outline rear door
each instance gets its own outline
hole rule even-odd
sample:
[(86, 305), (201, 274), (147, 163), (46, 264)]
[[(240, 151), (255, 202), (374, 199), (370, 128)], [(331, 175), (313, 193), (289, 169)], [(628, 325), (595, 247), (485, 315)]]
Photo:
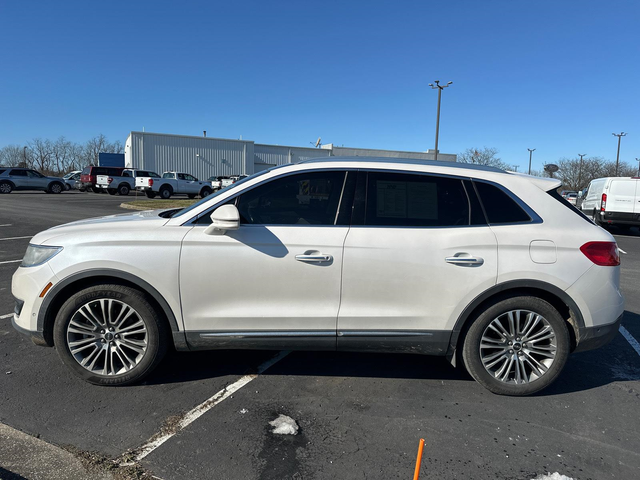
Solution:
[(436, 354), (445, 354), (452, 327), (448, 322), (455, 312), (465, 307), (476, 296), (495, 284), (497, 275), (497, 243), (495, 235), (485, 221), (471, 182), (458, 178), (416, 173), (382, 172), (361, 172), (358, 182), (352, 226), (346, 238), (344, 252), (342, 297), (338, 321), (338, 350), (389, 350)]
[(606, 212), (626, 213), (634, 213), (636, 200), (636, 191), (637, 181), (632, 179), (627, 179), (619, 178), (611, 181), (607, 195)]
[(29, 178), (26, 170), (20, 169), (14, 169), (9, 172), (9, 177), (17, 189), (25, 189), (30, 188), (29, 182)]

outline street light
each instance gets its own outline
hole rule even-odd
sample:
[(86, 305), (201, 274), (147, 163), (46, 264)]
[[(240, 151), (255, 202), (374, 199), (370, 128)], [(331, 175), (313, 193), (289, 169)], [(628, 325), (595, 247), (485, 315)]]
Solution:
[(628, 134), (624, 132), (619, 133), (621, 134), (617, 134), (613, 133), (611, 134), (618, 137), (618, 142), (617, 155), (616, 164), (615, 175), (617, 178), (619, 171), (619, 157), (620, 149), (621, 137), (625, 136)]
[(582, 173), (583, 157), (587, 155), (585, 154), (578, 154), (580, 157), (579, 172), (578, 181), (578, 185), (577, 186), (579, 190), (581, 186), (581, 177)]
[(529, 165), (528, 174), (531, 175), (532, 156), (533, 151), (537, 150), (535, 149), (529, 149), (528, 147), (527, 151), (528, 150), (530, 154)]
[(439, 80), (435, 80), (435, 84), (427, 84), (433, 89), (438, 89), (438, 94), (437, 117), (436, 129), (435, 146), (435, 159), (437, 162), (438, 151), (439, 129), (440, 110), (442, 90), (450, 85), (454, 82), (450, 81), (445, 85), (440, 85)]
[(638, 175), (640, 178), (640, 158), (636, 157), (635, 160), (638, 161), (639, 164), (638, 169)]

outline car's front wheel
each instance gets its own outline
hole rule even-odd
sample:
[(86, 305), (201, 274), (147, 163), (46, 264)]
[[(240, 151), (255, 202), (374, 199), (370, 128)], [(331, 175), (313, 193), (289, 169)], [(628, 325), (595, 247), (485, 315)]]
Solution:
[(518, 296), (504, 299), (493, 304), (478, 315), (468, 331), (464, 340), (463, 355), (464, 364), (473, 378), (495, 394), (519, 396), (532, 394), (549, 386), (558, 376), (566, 363), (570, 350), (570, 338), (566, 322), (554, 307), (543, 299), (531, 296)]
[(152, 191), (146, 191), (145, 193), (146, 197), (152, 199), (156, 197), (156, 193)]
[(63, 305), (57, 315), (54, 326), (54, 341), (59, 355), (64, 363), (77, 375), (90, 383), (98, 385), (125, 385), (137, 382), (149, 374), (161, 360), (167, 350), (168, 336), (166, 325), (152, 306), (141, 292), (126, 286), (105, 284), (93, 286), (82, 290), (71, 296)]
[(57, 194), (61, 193), (64, 189), (64, 187), (61, 183), (55, 182), (54, 182), (50, 184), (48, 189), (50, 193)]

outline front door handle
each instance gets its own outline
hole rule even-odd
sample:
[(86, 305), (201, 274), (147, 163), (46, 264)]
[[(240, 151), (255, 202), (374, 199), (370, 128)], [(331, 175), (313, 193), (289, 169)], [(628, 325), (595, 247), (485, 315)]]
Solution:
[(320, 263), (331, 262), (334, 258), (330, 255), (321, 254), (303, 254), (295, 256), (296, 260), (301, 262), (308, 263)]
[(468, 255), (466, 254), (457, 254), (456, 256), (448, 257), (444, 258), (446, 262), (451, 264), (465, 266), (465, 265), (474, 266), (478, 266), (484, 264), (484, 259), (480, 257), (466, 256), (457, 256), (460, 255)]

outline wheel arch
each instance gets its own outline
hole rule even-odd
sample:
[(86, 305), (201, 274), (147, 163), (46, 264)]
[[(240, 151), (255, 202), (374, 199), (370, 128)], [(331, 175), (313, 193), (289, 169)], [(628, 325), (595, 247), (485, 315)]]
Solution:
[(63, 192), (65, 189), (65, 183), (58, 180), (51, 180), (47, 187), (48, 190), (51, 190), (52, 185), (57, 184), (59, 184), (61, 187)]
[(452, 332), (446, 356), (452, 364), (456, 365), (458, 361), (458, 353), (462, 351), (462, 343), (468, 330), (477, 314), (489, 305), (503, 299), (519, 295), (531, 295), (544, 299), (554, 307), (568, 324), (571, 341), (571, 350), (576, 349), (578, 330), (585, 327), (583, 315), (577, 305), (569, 295), (557, 286), (539, 280), (515, 280), (502, 283), (494, 286), (477, 297), (466, 307), (457, 320)]
[(9, 179), (5, 179), (0, 179), (0, 183), (7, 183), (11, 185), (12, 189), (16, 189), (14, 182)]
[(48, 346), (53, 346), (53, 327), (56, 315), (66, 300), (77, 291), (95, 285), (106, 283), (131, 287), (145, 294), (147, 299), (166, 322), (171, 330), (175, 350), (188, 350), (184, 332), (179, 330), (177, 321), (171, 308), (159, 292), (147, 282), (134, 275), (127, 272), (107, 269), (97, 269), (79, 272), (68, 277), (56, 284), (45, 298), (39, 310), (37, 322), (37, 330), (42, 332), (45, 341)]

